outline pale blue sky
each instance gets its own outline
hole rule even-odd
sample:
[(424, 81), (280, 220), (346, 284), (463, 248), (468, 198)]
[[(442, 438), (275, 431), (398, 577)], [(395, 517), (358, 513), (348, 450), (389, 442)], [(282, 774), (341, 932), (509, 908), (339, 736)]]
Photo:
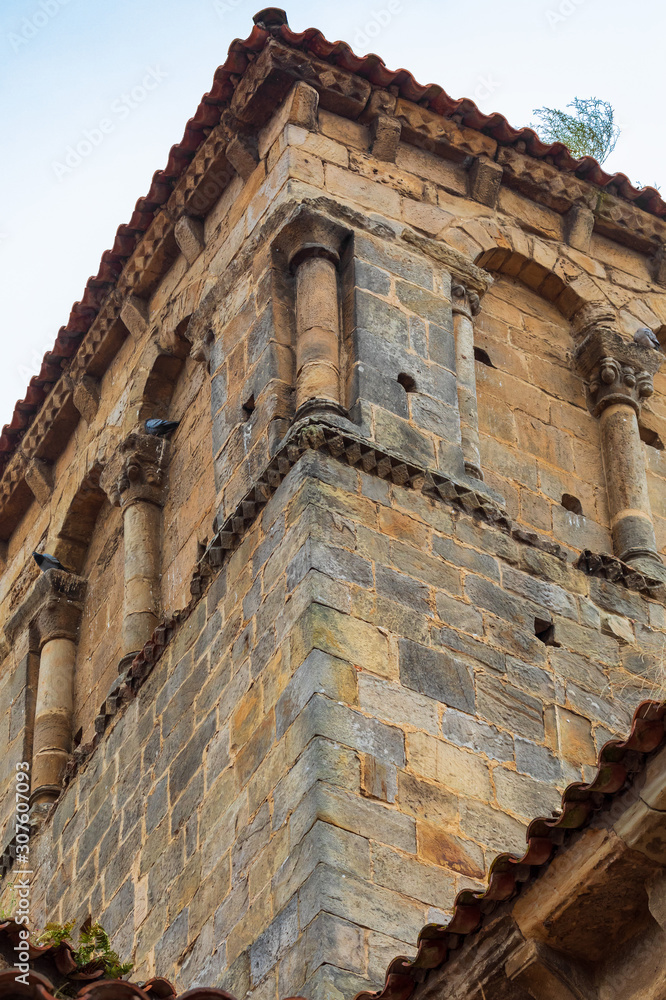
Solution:
[[(3, 0), (0, 10), (0, 78), (2, 89), (0, 243), (3, 361), (0, 371), (0, 424), (5, 423), (69, 313), (72, 302), (81, 297), (87, 276), (96, 273), (101, 252), (111, 246), (117, 225), (128, 220), (136, 199), (147, 191), (153, 171), (164, 166), (170, 146), (178, 140), (233, 38), (248, 35), (259, 0)], [(613, 103), (623, 132), (605, 169), (624, 171), (635, 181), (666, 186), (664, 151), (663, 39), (666, 16), (660, 0), (639, 0), (631, 5), (615, 0), (483, 0), (473, 3), (443, 3), (432, 0), (392, 0), (392, 15), (387, 0), (339, 0), (335, 3), (293, 1), (286, 9), (293, 30), (316, 26), (330, 39), (344, 38), (360, 53), (376, 51), (390, 68), (407, 67), (421, 83), (438, 82), (454, 97), (471, 96), (485, 112), (500, 111), (517, 127), (531, 122), (533, 108), (545, 105), (563, 107), (574, 97), (598, 96)], [(106, 132), (93, 133), (98, 143), (78, 165), (66, 170), (65, 153), (104, 121)]]

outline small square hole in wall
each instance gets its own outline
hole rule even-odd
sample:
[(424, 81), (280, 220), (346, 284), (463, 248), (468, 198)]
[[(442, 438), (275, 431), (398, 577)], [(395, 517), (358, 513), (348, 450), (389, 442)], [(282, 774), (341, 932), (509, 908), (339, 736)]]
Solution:
[(575, 496), (564, 492), (561, 499), (561, 505), (567, 510), (578, 515), (583, 515), (583, 508), (580, 500)]
[(474, 359), (479, 362), (489, 367), (493, 368), (497, 367), (493, 363), (487, 351), (479, 347), (474, 346)]
[(406, 373), (400, 373), (397, 378), (398, 383), (403, 386), (403, 387), (407, 393), (412, 393), (417, 391), (415, 379), (410, 375)]
[(643, 425), (639, 425), (640, 439), (649, 446), (658, 450), (664, 450), (664, 443), (657, 432)]
[(254, 395), (251, 395), (248, 400), (244, 403), (242, 407), (243, 413), (246, 419), (250, 417), (254, 411), (255, 405)]
[(560, 647), (561, 644), (555, 640), (555, 626), (552, 621), (535, 617), (534, 622), (534, 630), (536, 638), (546, 645)]

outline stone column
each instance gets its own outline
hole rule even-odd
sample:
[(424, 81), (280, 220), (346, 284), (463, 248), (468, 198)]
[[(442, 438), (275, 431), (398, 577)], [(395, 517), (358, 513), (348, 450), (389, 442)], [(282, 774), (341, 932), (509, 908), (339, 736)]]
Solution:
[(296, 279), (296, 408), (298, 417), (322, 402), (327, 407), (340, 407), (340, 340), (337, 259), (319, 245), (301, 249), (292, 265)]
[(47, 806), (58, 798), (66, 765), (72, 750), (72, 726), (76, 648), (86, 582), (81, 578), (60, 570), (48, 570), (38, 578), (33, 589), (5, 628), (10, 641), (14, 641), (19, 632), (28, 630), (39, 652), (39, 660), (32, 746), (31, 789), (31, 806)]
[(649, 501), (645, 463), (638, 422), (642, 401), (653, 393), (653, 376), (664, 358), (658, 351), (626, 342), (614, 331), (597, 326), (587, 336), (576, 352), (577, 369), (587, 381), (589, 405), (592, 413), (600, 419), (600, 436), (607, 490), (614, 554), (642, 572), (664, 579), (666, 574), (657, 549)]
[(169, 443), (164, 439), (133, 432), (121, 445), (116, 454), (106, 466), (101, 482), (112, 504), (121, 508), (123, 515), (124, 563), (124, 603), (122, 637), (122, 656), (118, 671), (123, 670), (150, 638), (159, 621), (161, 538), (161, 510), (165, 497), (165, 471), (168, 463)]
[(282, 265), (286, 265), (295, 278), (295, 342), (296, 374), (295, 383), (296, 419), (313, 412), (330, 411), (347, 415), (342, 402), (340, 361), (341, 349), (339, 275), (340, 252), (348, 231), (316, 212), (302, 210), (280, 233), (274, 244), (274, 254)]
[(479, 439), (477, 395), (475, 373), (473, 316), (478, 313), (480, 306), (479, 296), (454, 280), (452, 284), (452, 306), (456, 359), (457, 391), (460, 417), (462, 446), (465, 468), (468, 474), (482, 481)]

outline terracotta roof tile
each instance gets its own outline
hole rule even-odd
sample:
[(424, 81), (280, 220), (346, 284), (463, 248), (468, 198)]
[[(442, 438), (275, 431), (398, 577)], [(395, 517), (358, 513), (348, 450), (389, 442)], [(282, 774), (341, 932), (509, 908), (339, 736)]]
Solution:
[(451, 951), (459, 947), (459, 937), (475, 932), (481, 927), (488, 905), (511, 899), (530, 877), (538, 875), (538, 869), (549, 861), (555, 849), (562, 845), (568, 833), (581, 829), (595, 812), (610, 804), (610, 798), (622, 790), (630, 778), (643, 768), (647, 756), (666, 743), (666, 702), (645, 701), (638, 706), (635, 712), (629, 737), (625, 741), (613, 740), (605, 744), (599, 754), (596, 777), (589, 783), (573, 783), (564, 790), (560, 815), (549, 818), (536, 818), (527, 829), (527, 850), (521, 858), (508, 853), (501, 854), (491, 864), (488, 876), (488, 886), (485, 891), (463, 890), (456, 896), (452, 918), (447, 925), (431, 924), (425, 926), (419, 934), (415, 959), (397, 956), (387, 967), (384, 989), (377, 992), (359, 992), (353, 1000), (407, 1000), (421, 980), (423, 970), (432, 970), (445, 964)]
[[(596, 776), (590, 783), (572, 783), (563, 792), (561, 810), (558, 816), (537, 818), (530, 823), (526, 834), (527, 850), (521, 858), (508, 853), (500, 854), (490, 866), (487, 888), (483, 891), (463, 890), (456, 897), (452, 919), (446, 925), (428, 924), (419, 933), (415, 959), (397, 956), (388, 966), (384, 988), (377, 992), (359, 992), (353, 1000), (408, 1000), (424, 972), (445, 965), (451, 951), (459, 947), (461, 937), (475, 932), (481, 927), (488, 905), (511, 899), (529, 878), (538, 875), (538, 870), (549, 861), (555, 849), (563, 845), (568, 834), (584, 827), (594, 812), (611, 805), (612, 797), (624, 789), (628, 781), (642, 770), (648, 756), (666, 743), (666, 702), (644, 701), (635, 710), (629, 737), (625, 740), (611, 740), (599, 752)], [(72, 975), (74, 965), (71, 946), (65, 942), (55, 947), (29, 944), (31, 961), (50, 963), (64, 977), (90, 980), (77, 995), (83, 1000), (175, 1000), (175, 990), (166, 979), (153, 979), (141, 987), (125, 981), (99, 981), (100, 972)], [(39, 972), (31, 972), (32, 985), (16, 995), (32, 1000), (54, 1000), (51, 981)], [(197, 988), (178, 995), (177, 1000), (236, 1000), (230, 993), (214, 988)], [(19, 926), (12, 921), (0, 924), (0, 946), (4, 938), (12, 945), (18, 942)], [(15, 970), (0, 971), (0, 996), (4, 997), (3, 986), (14, 985)]]
[[(636, 189), (624, 173), (607, 174), (593, 157), (574, 158), (562, 143), (544, 144), (532, 129), (514, 129), (500, 113), (485, 115), (469, 98), (454, 100), (439, 85), (418, 83), (406, 69), (389, 70), (377, 54), (357, 56), (345, 41), (329, 42), (317, 28), (295, 33), (278, 18), (265, 18), (273, 22), (270, 29), (256, 22), (248, 38), (231, 42), (226, 60), (215, 72), (211, 90), (204, 95), (193, 117), (187, 122), (182, 140), (171, 148), (166, 166), (154, 174), (148, 194), (138, 200), (128, 224), (119, 226), (112, 249), (104, 252), (97, 275), (88, 279), (81, 302), (74, 303), (67, 324), (60, 329), (51, 352), (46, 353), (40, 372), (31, 379), (24, 399), (16, 404), (12, 418), (0, 434), (0, 473), (67, 362), (76, 352), (82, 338), (93, 322), (105, 295), (111, 288), (140, 238), (149, 227), (157, 210), (166, 203), (175, 183), (186, 168), (206, 136), (206, 130), (218, 124), (222, 110), (229, 102), (240, 77), (253, 57), (262, 50), (272, 35), (284, 43), (341, 67), (364, 78), (377, 87), (390, 88), (400, 96), (490, 136), (502, 145), (518, 145), (535, 158), (547, 158), (558, 167), (601, 187), (613, 187), (618, 194), (648, 212), (661, 217), (666, 216), (666, 205), (654, 187)], [(274, 15), (283, 13), (269, 8)]]

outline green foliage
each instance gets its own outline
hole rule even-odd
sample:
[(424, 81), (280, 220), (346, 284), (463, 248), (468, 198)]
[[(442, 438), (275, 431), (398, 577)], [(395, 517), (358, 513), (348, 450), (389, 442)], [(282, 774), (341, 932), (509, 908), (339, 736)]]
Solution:
[(94, 924), (87, 922), (81, 929), (79, 940), (79, 946), (73, 955), (78, 968), (82, 969), (91, 964), (102, 964), (106, 978), (113, 979), (118, 979), (130, 972), (133, 966), (132, 962), (122, 963), (116, 951), (111, 948), (109, 937), (99, 923)]
[(13, 882), (7, 886), (7, 900), (8, 908), (6, 909), (4, 905), (0, 907), (0, 923), (11, 920), (13, 920), (18, 899), (17, 890)]
[[(112, 949), (108, 935), (98, 922), (94, 924), (89, 920), (84, 923), (80, 931), (78, 945), (73, 951), (73, 957), (77, 967), (77, 972), (90, 972), (102, 968), (105, 979), (120, 979), (132, 970), (133, 963), (122, 963), (116, 951)], [(38, 945), (49, 945), (57, 947), (65, 941), (72, 942), (72, 933), (74, 926), (74, 920), (63, 925), (52, 923), (47, 924), (45, 930), (37, 939)], [(60, 992), (63, 997), (68, 996), (69, 986), (63, 986)]]
[(62, 925), (53, 922), (47, 923), (44, 931), (37, 939), (36, 943), (40, 946), (46, 945), (56, 947), (66, 940), (71, 940), (71, 933), (74, 927), (74, 920)]
[(587, 155), (593, 156), (602, 164), (615, 147), (621, 131), (614, 120), (614, 111), (610, 103), (594, 98), (584, 99), (576, 98), (566, 107), (574, 110), (573, 115), (561, 110), (550, 108), (535, 109), (532, 113), (541, 120), (532, 126), (538, 133), (543, 141), (548, 143), (561, 142), (567, 146), (573, 155), (578, 158)]

